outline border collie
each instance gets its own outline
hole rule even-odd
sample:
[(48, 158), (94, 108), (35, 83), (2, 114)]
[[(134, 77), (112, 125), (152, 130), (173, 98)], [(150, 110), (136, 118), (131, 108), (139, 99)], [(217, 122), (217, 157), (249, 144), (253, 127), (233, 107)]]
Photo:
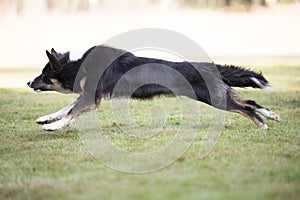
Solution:
[[(35, 122), (39, 124), (43, 124), (43, 129), (47, 131), (51, 131), (59, 129), (68, 125), (79, 115), (84, 112), (96, 109), (100, 103), (103, 97), (117, 98), (123, 96), (138, 99), (148, 99), (158, 95), (173, 95), (186, 96), (205, 103), (222, 110), (238, 113), (250, 119), (261, 129), (267, 129), (268, 127), (257, 113), (259, 113), (265, 117), (280, 122), (280, 116), (252, 100), (243, 100), (231, 87), (249, 87), (265, 89), (271, 89), (267, 81), (262, 74), (246, 69), (234, 66), (220, 65), (207, 62), (173, 62), (159, 59), (139, 57), (127, 51), (105, 46), (95, 46), (88, 50), (81, 58), (76, 61), (71, 61), (69, 57), (69, 52), (65, 53), (58, 53), (52, 48), (51, 52), (46, 51), (49, 61), (42, 71), (41, 75), (26, 84), (36, 92), (47, 91), (55, 91), (63, 93), (75, 93), (80, 94), (79, 98), (73, 103), (52, 114), (40, 117)], [(190, 87), (194, 95), (187, 91), (180, 82), (176, 73), (183, 77)], [(115, 89), (120, 81), (121, 83), (118, 90)], [(221, 99), (225, 99), (222, 104)], [(135, 70), (135, 73), (129, 73)]]

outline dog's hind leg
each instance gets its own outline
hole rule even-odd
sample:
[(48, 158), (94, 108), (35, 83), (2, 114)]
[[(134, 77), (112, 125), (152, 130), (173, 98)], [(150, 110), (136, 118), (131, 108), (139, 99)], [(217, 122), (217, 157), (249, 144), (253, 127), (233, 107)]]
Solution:
[(238, 113), (250, 119), (261, 129), (266, 129), (268, 128), (267, 124), (265, 124), (263, 120), (259, 115), (255, 113), (255, 109), (251, 106), (244, 104), (245, 100), (244, 100), (236, 94), (235, 93), (231, 93), (231, 94), (227, 100), (227, 111)]
[(249, 105), (257, 112), (258, 112), (267, 118), (270, 119), (280, 122), (281, 120), (280, 116), (267, 108), (264, 107), (256, 103), (255, 101), (251, 100), (245, 100), (245, 104)]
[(245, 107), (237, 105), (234, 105), (232, 108), (228, 109), (228, 111), (238, 113), (252, 120), (258, 127), (258, 128), (262, 129), (266, 129), (268, 128), (267, 124), (265, 124), (262, 118), (257, 114), (254, 111), (251, 107), (245, 106)]
[(52, 122), (55, 121), (62, 119), (62, 117), (63, 117), (74, 107), (75, 103), (68, 105), (60, 110), (54, 113), (40, 117), (36, 120), (36, 123), (41, 124), (47, 124)]
[[(229, 88), (227, 88), (226, 95), (226, 106), (220, 107), (218, 107), (219, 109), (226, 110), (226, 111), (238, 113), (250, 119), (261, 129), (267, 129), (268, 127), (264, 122), (262, 118), (257, 114), (255, 113), (256, 111), (256, 107), (254, 106), (259, 106), (258, 104), (254, 104), (254, 102), (248, 102), (248, 105), (245, 100), (240, 97), (233, 89)], [(262, 108), (261, 105), (260, 108)]]
[(214, 93), (209, 95), (205, 95), (210, 92), (202, 92), (206, 90), (195, 90), (199, 101), (205, 102), (206, 103), (216, 108), (232, 112), (238, 113), (250, 119), (261, 129), (267, 129), (268, 127), (264, 122), (262, 118), (257, 114), (255, 113), (255, 109), (251, 106), (246, 104), (244, 100), (231, 88), (227, 86), (225, 93), (226, 91), (226, 98), (224, 103), (222, 99), (220, 102), (222, 103), (215, 104), (211, 102), (218, 102), (218, 98), (224, 93), (215, 93), (219, 91), (215, 90), (215, 91), (211, 90), (211, 93), (216, 92)]

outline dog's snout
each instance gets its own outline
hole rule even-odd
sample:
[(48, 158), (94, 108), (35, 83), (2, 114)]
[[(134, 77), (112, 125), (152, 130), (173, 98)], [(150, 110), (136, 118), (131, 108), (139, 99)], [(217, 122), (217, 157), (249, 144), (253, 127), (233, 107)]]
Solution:
[(31, 89), (32, 81), (29, 81), (28, 80), (27, 84)]

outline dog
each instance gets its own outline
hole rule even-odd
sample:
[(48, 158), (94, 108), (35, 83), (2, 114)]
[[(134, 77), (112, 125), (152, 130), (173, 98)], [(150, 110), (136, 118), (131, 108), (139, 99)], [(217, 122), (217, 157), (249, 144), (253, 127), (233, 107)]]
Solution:
[[(173, 95), (186, 96), (205, 103), (222, 110), (238, 113), (250, 119), (261, 129), (268, 129), (267, 125), (258, 113), (269, 119), (280, 122), (281, 120), (279, 115), (260, 105), (253, 100), (243, 100), (231, 87), (249, 87), (265, 89), (270, 89), (268, 82), (262, 74), (251, 70), (231, 65), (221, 65), (208, 62), (174, 62), (153, 58), (139, 57), (125, 50), (99, 45), (101, 46), (95, 46), (86, 51), (80, 59), (74, 61), (70, 60), (69, 52), (63, 53), (58, 53), (52, 48), (50, 52), (46, 50), (46, 54), (49, 60), (43, 69), (41, 75), (26, 84), (36, 92), (49, 91), (55, 91), (63, 93), (75, 93), (79, 94), (78, 99), (73, 103), (52, 114), (40, 117), (35, 122), (43, 125), (42, 128), (47, 131), (53, 131), (67, 126), (78, 116), (82, 113), (96, 109), (104, 97), (117, 98), (124, 96), (132, 98), (145, 100), (160, 95)], [(185, 87), (179, 81), (180, 77), (184, 79), (189, 86)], [(129, 73), (135, 70), (135, 73)], [(118, 90), (114, 89), (118, 86)], [(222, 98), (224, 101), (220, 102)]]

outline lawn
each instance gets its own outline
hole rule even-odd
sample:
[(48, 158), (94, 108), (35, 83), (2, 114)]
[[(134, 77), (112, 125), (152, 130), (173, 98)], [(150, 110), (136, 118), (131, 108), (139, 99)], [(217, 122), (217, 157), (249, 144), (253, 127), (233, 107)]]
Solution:
[[(277, 64), (271, 64), (261, 68), (276, 90), (272, 92), (261, 91), (252, 89), (238, 89), (239, 93), (246, 99), (254, 99), (261, 104), (281, 114), (282, 123), (266, 120), (269, 130), (258, 130), (251, 121), (237, 114), (227, 113), (224, 124), (224, 128), (213, 150), (203, 159), (199, 158), (203, 135), (209, 129), (211, 113), (211, 108), (201, 103), (198, 104), (201, 111), (198, 118), (192, 118), (188, 120), (199, 120), (199, 124), (196, 128), (197, 134), (193, 143), (181, 157), (171, 165), (155, 172), (138, 174), (121, 172), (104, 166), (101, 162), (89, 153), (83, 143), (76, 124), (55, 132), (45, 132), (34, 122), (36, 118), (55, 111), (74, 100), (75, 96), (52, 93), (43, 93), (37, 94), (27, 89), (1, 88), (0, 94), (0, 199), (150, 199), (221, 199), (300, 199), (300, 133), (299, 129), (300, 109), (300, 65), (294, 64), (287, 65)], [(180, 113), (177, 98), (163, 98), (145, 102), (131, 101), (129, 107), (135, 125), (123, 116), (124, 121), (116, 120), (111, 108), (112, 102), (108, 100), (104, 100), (95, 115), (101, 125), (103, 133), (118, 147), (137, 152), (146, 152), (163, 146), (173, 138), (180, 124)], [(151, 124), (148, 113), (157, 116), (154, 111), (163, 109), (167, 111), (169, 118), (163, 123), (164, 128), (160, 130), (150, 139), (145, 138), (140, 140), (126, 137), (122, 130), (133, 131), (138, 129), (143, 131), (150, 127), (154, 129), (162, 125), (159, 120)], [(17, 74), (19, 70), (12, 70), (12, 74)], [(24, 73), (23, 69), (18, 73)]]

